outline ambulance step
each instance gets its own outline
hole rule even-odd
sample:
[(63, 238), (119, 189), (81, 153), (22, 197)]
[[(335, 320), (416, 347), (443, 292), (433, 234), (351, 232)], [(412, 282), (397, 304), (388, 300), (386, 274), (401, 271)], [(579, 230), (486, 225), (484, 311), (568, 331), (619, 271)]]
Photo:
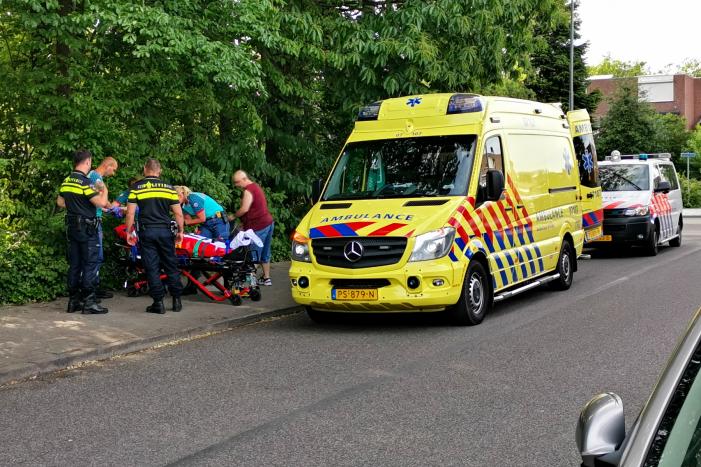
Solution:
[(561, 276), (557, 273), (552, 275), (543, 277), (535, 280), (534, 281), (515, 289), (509, 290), (494, 296), (494, 302), (498, 302), (518, 294), (534, 288), (557, 279)]

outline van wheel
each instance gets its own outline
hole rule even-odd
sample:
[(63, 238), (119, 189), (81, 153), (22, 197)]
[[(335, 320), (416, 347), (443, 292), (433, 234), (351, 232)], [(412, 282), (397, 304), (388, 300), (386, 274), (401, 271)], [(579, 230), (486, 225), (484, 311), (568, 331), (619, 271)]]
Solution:
[(677, 231), (677, 237), (669, 241), (669, 245), (672, 247), (680, 247), (682, 242), (682, 238), (683, 222), (681, 216), (680, 218)]
[(311, 320), (318, 324), (323, 324), (332, 322), (334, 317), (332, 313), (316, 310), (308, 306), (305, 306), (305, 310), (307, 314)]
[(646, 253), (649, 256), (657, 256), (659, 249), (658, 243), (659, 237), (658, 228), (656, 225), (645, 247)]
[(570, 288), (572, 284), (575, 264), (574, 251), (571, 243), (567, 240), (565, 240), (562, 245), (558, 260), (556, 271), (560, 276), (547, 284), (554, 290), (566, 290)]
[(461, 295), (456, 305), (450, 309), (449, 314), (451, 320), (458, 325), (476, 325), (482, 322), (487, 313), (491, 308), (493, 300), (492, 289), (488, 279), (489, 277), (483, 265), (476, 261), (470, 261), (463, 283)]

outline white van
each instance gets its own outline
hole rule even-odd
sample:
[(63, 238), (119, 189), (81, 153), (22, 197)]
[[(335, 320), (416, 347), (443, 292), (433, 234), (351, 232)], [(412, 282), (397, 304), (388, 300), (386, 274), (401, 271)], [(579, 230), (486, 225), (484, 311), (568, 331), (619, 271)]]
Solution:
[(656, 154), (622, 155), (615, 152), (599, 164), (599, 172), (603, 194), (604, 223), (602, 236), (592, 246), (613, 245), (643, 246), (648, 254), (652, 256), (657, 254), (659, 245), (668, 242), (670, 246), (681, 247), (683, 223), (682, 212), (683, 206), (680, 185), (675, 168), (668, 153)]

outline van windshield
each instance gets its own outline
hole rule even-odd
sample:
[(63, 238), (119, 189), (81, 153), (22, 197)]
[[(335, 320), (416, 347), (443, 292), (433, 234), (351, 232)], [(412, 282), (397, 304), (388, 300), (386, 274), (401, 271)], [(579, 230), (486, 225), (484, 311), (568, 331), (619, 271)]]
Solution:
[(621, 164), (619, 165), (603, 165), (599, 166), (599, 174), (603, 191), (644, 191), (649, 190), (650, 185), (649, 178), (649, 167), (645, 164)]
[(476, 135), (460, 135), (456, 136), (422, 137), (358, 142), (348, 144), (335, 167), (322, 200), (398, 198), (453, 196), (465, 196), (474, 160)]

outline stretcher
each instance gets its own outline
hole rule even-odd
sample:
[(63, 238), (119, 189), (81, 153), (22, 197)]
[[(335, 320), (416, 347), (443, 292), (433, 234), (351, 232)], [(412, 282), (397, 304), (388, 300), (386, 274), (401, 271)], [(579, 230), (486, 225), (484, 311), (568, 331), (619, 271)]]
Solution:
[[(179, 270), (199, 291), (213, 301), (222, 302), (228, 300), (235, 306), (241, 305), (244, 297), (256, 302), (262, 298), (256, 275), (256, 252), (245, 245), (234, 244), (234, 249), (230, 242), (216, 242), (194, 234), (185, 234), (183, 240), (176, 248)], [(126, 225), (122, 224), (114, 229), (118, 241), (117, 245), (123, 250), (119, 261), (126, 267), (127, 275), (124, 285), (129, 297), (148, 294), (148, 286), (138, 246), (128, 245)], [(166, 275), (161, 273), (161, 280), (166, 279)]]

